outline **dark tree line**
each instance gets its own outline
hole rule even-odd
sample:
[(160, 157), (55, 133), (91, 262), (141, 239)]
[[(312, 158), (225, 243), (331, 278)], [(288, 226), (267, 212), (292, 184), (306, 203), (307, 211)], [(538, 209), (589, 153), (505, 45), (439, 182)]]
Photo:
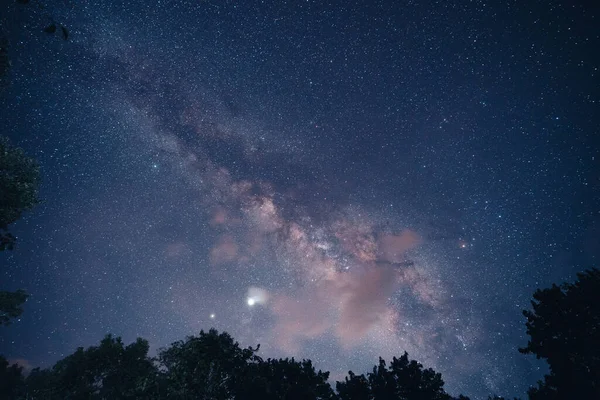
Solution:
[[(121, 339), (108, 335), (96, 347), (80, 348), (48, 369), (34, 369), (25, 378), (21, 366), (11, 365), (0, 357), (0, 393), (7, 399), (122, 399), (293, 400), (469, 400), (466, 396), (453, 397), (445, 391), (442, 375), (410, 359), (406, 353), (387, 364), (381, 357), (370, 373), (357, 375), (350, 371), (344, 380), (335, 384), (335, 391), (328, 381), (329, 372), (317, 371), (310, 360), (280, 359), (263, 359), (257, 354), (259, 347), (241, 348), (230, 335), (211, 329), (159, 350), (155, 358), (148, 355), (148, 341), (140, 339), (126, 346)], [(532, 311), (524, 311), (530, 341), (521, 351), (548, 360), (551, 373), (529, 390), (529, 399), (600, 399), (600, 315), (599, 310), (600, 270), (595, 269), (579, 274), (577, 282), (535, 291)], [(502, 397), (489, 397), (494, 400), (502, 400)]]
[(3, 393), (7, 399), (207, 399), (216, 400), (238, 399), (243, 400), (329, 400), (396, 399), (449, 400), (454, 399), (444, 391), (441, 375), (409, 359), (407, 354), (393, 360), (388, 368), (383, 360), (366, 376), (356, 376), (351, 372), (344, 382), (336, 382), (337, 395), (328, 381), (329, 373), (315, 370), (310, 360), (280, 359), (263, 359), (257, 355), (258, 348), (242, 348), (227, 334), (212, 329), (161, 349), (156, 357), (148, 357), (149, 343), (142, 338), (127, 346), (118, 338), (107, 336), (97, 345), (86, 349), (80, 348), (48, 369), (33, 369), (27, 377), (23, 376), (21, 367), (0, 360), (0, 381), (4, 382)]

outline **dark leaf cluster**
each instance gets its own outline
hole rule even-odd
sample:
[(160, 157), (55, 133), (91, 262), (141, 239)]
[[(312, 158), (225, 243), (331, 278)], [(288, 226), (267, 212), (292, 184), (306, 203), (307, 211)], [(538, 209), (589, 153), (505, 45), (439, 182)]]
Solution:
[[(33, 159), (25, 155), (22, 149), (11, 146), (6, 137), (0, 135), (0, 251), (13, 249), (17, 239), (9, 230), (9, 225), (17, 221), (25, 211), (29, 210), (39, 203), (38, 196), (39, 170), (37, 162)], [(0, 291), (0, 325), (9, 325), (12, 319), (19, 317), (23, 313), (22, 304), (27, 300), (28, 296), (22, 289), (14, 292)], [(5, 61), (3, 57), (4, 47), (0, 47), (0, 63)]]
[(531, 337), (526, 347), (519, 349), (522, 353), (534, 355), (547, 361), (550, 368), (550, 374), (536, 387), (530, 389), (529, 393), (530, 399), (600, 399), (600, 270), (593, 269), (578, 274), (578, 279), (574, 284), (566, 283), (560, 286), (554, 285), (550, 288), (535, 291), (532, 303), (532, 311), (523, 311), (527, 321), (527, 333)]
[(11, 320), (20, 316), (23, 312), (22, 305), (28, 299), (28, 294), (23, 290), (20, 289), (14, 292), (0, 291), (0, 325), (6, 326), (10, 324)]
[(11, 146), (6, 137), (0, 136), (0, 251), (14, 248), (16, 239), (9, 231), (9, 225), (17, 221), (25, 211), (29, 210), (39, 203), (38, 196), (39, 170), (38, 165), (34, 159), (26, 156), (22, 149)]
[(373, 368), (373, 372), (363, 375), (357, 376), (350, 370), (349, 377), (345, 378), (345, 382), (338, 382), (336, 387), (342, 399), (355, 400), (394, 400), (398, 399), (449, 400), (453, 398), (443, 390), (444, 383), (440, 374), (430, 369), (423, 369), (422, 365), (414, 360), (410, 361), (406, 352), (399, 358), (394, 357), (388, 367), (383, 359), (379, 358), (379, 364)]

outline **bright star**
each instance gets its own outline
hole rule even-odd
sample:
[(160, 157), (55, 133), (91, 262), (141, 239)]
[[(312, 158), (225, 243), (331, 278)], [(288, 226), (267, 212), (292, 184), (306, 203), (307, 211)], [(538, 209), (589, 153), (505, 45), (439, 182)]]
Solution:
[(249, 306), (260, 305), (265, 305), (268, 300), (269, 296), (268, 292), (264, 289), (254, 286), (248, 287), (247, 298), (247, 303)]

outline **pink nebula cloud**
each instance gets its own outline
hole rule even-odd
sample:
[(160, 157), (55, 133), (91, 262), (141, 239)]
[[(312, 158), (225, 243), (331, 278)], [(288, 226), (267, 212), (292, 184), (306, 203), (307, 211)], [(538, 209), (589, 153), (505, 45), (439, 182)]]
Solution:
[(419, 235), (410, 230), (405, 230), (399, 235), (383, 234), (378, 239), (379, 259), (393, 263), (404, 261), (404, 256), (407, 251), (419, 245), (422, 241)]
[(216, 265), (235, 261), (238, 259), (239, 251), (239, 247), (236, 243), (231, 235), (222, 235), (219, 239), (216, 245), (211, 249), (210, 254), (210, 261), (212, 265)]
[(363, 272), (358, 274), (354, 273), (343, 274), (339, 291), (340, 302), (339, 311), (340, 316), (336, 328), (336, 334), (344, 346), (348, 347), (363, 339), (373, 326), (380, 324), (388, 311), (388, 299), (396, 288), (395, 269), (371, 265)]

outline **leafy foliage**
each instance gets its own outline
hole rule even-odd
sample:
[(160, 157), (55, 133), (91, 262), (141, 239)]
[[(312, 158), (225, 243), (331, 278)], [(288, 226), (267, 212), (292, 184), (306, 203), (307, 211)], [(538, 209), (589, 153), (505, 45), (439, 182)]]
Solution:
[[(39, 202), (38, 197), (39, 167), (33, 159), (26, 156), (23, 151), (10, 145), (7, 138), (0, 136), (0, 251), (14, 248), (16, 240), (15, 236), (10, 233), (9, 226), (20, 218), (23, 212), (30, 209)], [(16, 292), (0, 291), (0, 325), (9, 325), (12, 318), (19, 317), (23, 313), (22, 305), (27, 299), (28, 295), (22, 290), (17, 290)]]
[(249, 370), (246, 381), (242, 385), (243, 389), (236, 398), (245, 399), (254, 399), (275, 400), (279, 399), (296, 400), (321, 400), (336, 399), (335, 393), (328, 382), (329, 372), (316, 371), (310, 360), (297, 361), (293, 359), (271, 359), (253, 364)]
[(161, 369), (164, 373), (168, 397), (181, 398), (193, 395), (208, 399), (228, 399), (232, 393), (236, 393), (241, 385), (241, 378), (247, 374), (248, 364), (259, 361), (255, 354), (258, 348), (241, 349), (229, 334), (225, 333), (219, 334), (216, 330), (212, 329), (208, 332), (201, 331), (199, 336), (192, 336), (183, 341), (174, 342), (169, 348), (161, 350), (158, 357)]
[[(500, 396), (490, 396), (489, 395), (488, 400), (505, 400), (505, 398)], [(514, 398), (514, 400), (519, 400), (518, 398)], [(459, 399), (460, 400), (460, 398), (463, 396), (459, 397)]]
[(10, 146), (7, 138), (0, 136), (0, 250), (13, 249), (15, 244), (16, 239), (9, 231), (9, 225), (18, 220), (24, 212), (34, 207), (39, 201), (38, 196), (39, 168), (35, 160), (25, 155), (22, 149)]
[(24, 385), (24, 380), (22, 372), (23, 368), (16, 364), (10, 365), (8, 361), (2, 356), (0, 356), (0, 393), (3, 399), (18, 399), (23, 395)]
[(350, 371), (349, 376), (344, 382), (338, 382), (336, 386), (340, 395), (340, 400), (394, 400), (398, 399), (405, 400), (452, 400), (451, 396), (443, 390), (444, 383), (440, 374), (430, 369), (424, 369), (420, 363), (409, 359), (406, 352), (399, 358), (394, 357), (388, 369), (385, 361), (380, 357), (378, 365), (374, 367), (372, 372), (364, 376), (357, 376)]
[(349, 370), (348, 377), (346, 377), (344, 382), (337, 382), (336, 386), (340, 399), (347, 400), (360, 400), (373, 399), (372, 392), (369, 380), (363, 375), (357, 375), (350, 371)]
[(532, 303), (533, 311), (523, 311), (527, 321), (527, 329), (530, 339), (526, 347), (519, 349), (522, 353), (535, 355), (546, 360), (550, 367), (550, 374), (545, 376), (544, 382), (538, 382), (538, 388), (530, 388), (529, 395), (531, 399), (569, 399), (574, 398), (587, 399), (600, 399), (600, 270), (593, 269), (577, 274), (578, 280), (572, 284), (554, 285), (550, 288), (536, 291)]
[(14, 292), (0, 291), (0, 325), (6, 325), (4, 326), (10, 325), (11, 319), (19, 317), (23, 313), (22, 305), (27, 300), (28, 294), (22, 290), (18, 290)]
[(452, 399), (444, 392), (441, 376), (430, 369), (424, 369), (416, 361), (409, 361), (406, 353), (398, 359), (394, 358), (388, 370), (383, 359), (368, 377), (351, 375), (345, 382), (338, 382), (339, 397), (328, 382), (329, 373), (315, 370), (310, 360), (297, 361), (293, 358), (264, 360), (256, 355), (258, 348), (242, 348), (227, 334), (212, 329), (160, 350), (157, 358), (148, 358), (148, 344), (143, 338), (125, 347), (120, 338), (108, 335), (97, 345), (87, 349), (79, 348), (72, 354), (59, 361), (51, 368), (43, 370), (36, 367), (24, 381), (19, 367), (0, 363), (0, 377), (11, 375), (10, 388), (17, 399), (140, 399), (272, 400), (415, 399)]
[(9, 42), (7, 38), (4, 34), (0, 34), (0, 89), (5, 83), (5, 78), (8, 74), (10, 69), (11, 64), (8, 52), (8, 48)]
[(152, 398), (157, 396), (157, 370), (151, 359), (148, 358), (148, 341), (141, 339), (127, 346), (123, 345), (121, 338), (108, 335), (101, 342), (99, 346), (92, 346), (87, 349), (79, 348), (73, 354), (58, 362), (49, 370), (34, 369), (26, 380), (26, 385), (29, 398), (36, 399), (125, 399)]

